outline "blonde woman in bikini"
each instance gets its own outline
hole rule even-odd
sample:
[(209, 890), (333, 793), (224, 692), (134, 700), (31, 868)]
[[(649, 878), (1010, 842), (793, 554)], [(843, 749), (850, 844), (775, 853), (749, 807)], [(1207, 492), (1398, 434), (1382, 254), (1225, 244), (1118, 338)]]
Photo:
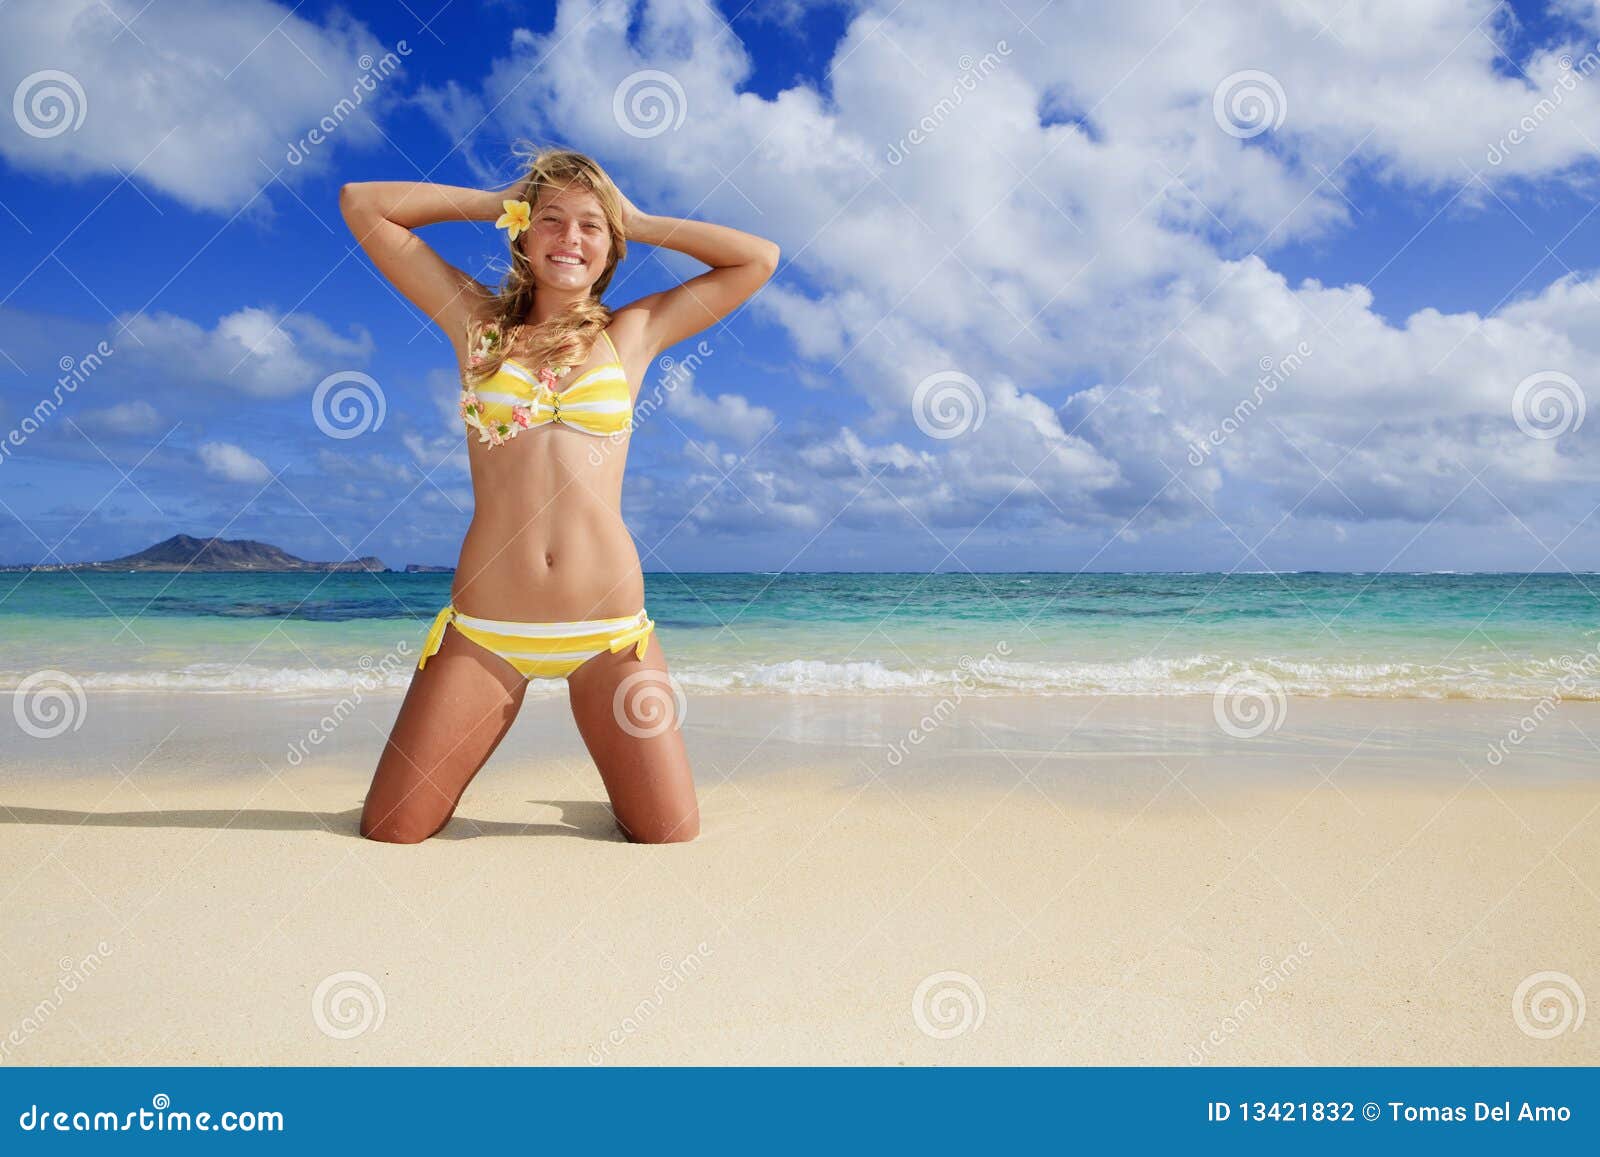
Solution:
[[(658, 354), (714, 324), (753, 295), (773, 275), (780, 253), (774, 242), (724, 226), (641, 213), (592, 159), (570, 150), (547, 150), (534, 157), (525, 176), (506, 190), (487, 191), (407, 181), (345, 184), (339, 201), (346, 222), (380, 272), (448, 335), (459, 364), (475, 509), (462, 546), (449, 601), (437, 614), (365, 801), (360, 834), (384, 842), (420, 843), (446, 826), (465, 789), (511, 727), (531, 678), (565, 678), (575, 723), (600, 773), (619, 827), (629, 840), (646, 843), (691, 841), (700, 831), (697, 802), (681, 732), (673, 719), (639, 722), (637, 703), (673, 703), (664, 654), (646, 610), (640, 560), (619, 509), (631, 415), (645, 371)], [(508, 235), (512, 267), (496, 293), (446, 262), (414, 232), (419, 226), (456, 220), (493, 221)], [(643, 297), (614, 312), (600, 301), (625, 253), (627, 239), (680, 250), (713, 268), (675, 288)]]

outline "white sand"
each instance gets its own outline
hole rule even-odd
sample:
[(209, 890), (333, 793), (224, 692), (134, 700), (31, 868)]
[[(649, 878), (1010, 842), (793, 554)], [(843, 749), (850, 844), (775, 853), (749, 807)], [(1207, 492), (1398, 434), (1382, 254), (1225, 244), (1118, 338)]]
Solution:
[(702, 798), (703, 836), (692, 844), (642, 848), (620, 840), (561, 702), (532, 704), (441, 836), (416, 847), (373, 844), (355, 835), (361, 799), (397, 699), (369, 700), (299, 767), (283, 754), (327, 706), (225, 697), (99, 696), (83, 729), (54, 739), (0, 743), (1, 912), (0, 1059), (11, 1064), (845, 1063), (1600, 1064), (1600, 1012), (1546, 1040), (1522, 1031), (1512, 1002), (1520, 982), (1544, 971), (1570, 999), (1600, 995), (1600, 775), (1584, 735), (1600, 736), (1600, 707), (1567, 704), (1501, 767), (1483, 761), (1483, 746), (1524, 709), (1512, 704), (1293, 702), (1285, 728), (1251, 740), (1218, 731), (1208, 701), (970, 700), (896, 766), (884, 753), (930, 705), (901, 700), (695, 699), (687, 731)]

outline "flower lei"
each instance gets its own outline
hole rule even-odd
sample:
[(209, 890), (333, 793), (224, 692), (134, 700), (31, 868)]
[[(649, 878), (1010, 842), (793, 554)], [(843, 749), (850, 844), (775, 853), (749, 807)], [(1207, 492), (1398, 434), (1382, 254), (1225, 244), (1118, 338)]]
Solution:
[[(531, 406), (520, 403), (512, 405), (512, 421), (485, 420), (483, 404), (472, 387), (464, 382), (458, 408), (460, 416), (467, 425), (479, 430), (479, 443), (494, 446), (502, 445), (520, 431), (534, 425), (534, 411)], [(471, 367), (480, 366), (500, 345), (503, 337), (497, 327), (491, 325), (484, 328), (468, 360)], [(557, 368), (543, 367), (538, 372), (541, 391), (554, 396), (554, 384), (570, 372), (570, 365)]]

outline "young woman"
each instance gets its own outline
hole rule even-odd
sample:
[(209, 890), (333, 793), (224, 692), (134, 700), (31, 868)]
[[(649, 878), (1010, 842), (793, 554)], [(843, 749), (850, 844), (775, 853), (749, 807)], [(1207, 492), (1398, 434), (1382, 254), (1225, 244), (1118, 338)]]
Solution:
[[(439, 611), (365, 801), (361, 835), (388, 842), (416, 843), (438, 833), (519, 712), (529, 678), (566, 678), (576, 725), (603, 779), (617, 822), (630, 841), (656, 843), (692, 840), (699, 832), (698, 807), (661, 647), (645, 610), (641, 563), (619, 509), (630, 419), (644, 375), (658, 353), (709, 327), (754, 294), (774, 273), (780, 252), (771, 241), (724, 226), (640, 213), (592, 158), (554, 148), (535, 155), (523, 179), (499, 192), (405, 181), (345, 184), (339, 200), (346, 222), (380, 272), (449, 336), (459, 364), (475, 509), (461, 549), (448, 604)], [(493, 221), (507, 232), (512, 266), (497, 293), (446, 262), (413, 230), (452, 219)], [(614, 312), (600, 301), (632, 239), (679, 250), (713, 267), (674, 289), (647, 295)]]

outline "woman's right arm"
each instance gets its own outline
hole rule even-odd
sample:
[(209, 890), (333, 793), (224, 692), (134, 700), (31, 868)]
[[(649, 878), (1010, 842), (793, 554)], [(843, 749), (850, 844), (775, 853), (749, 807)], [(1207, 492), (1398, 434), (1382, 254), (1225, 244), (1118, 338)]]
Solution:
[(502, 201), (511, 191), (487, 191), (439, 184), (399, 181), (345, 183), (340, 190), (340, 210), (351, 232), (379, 270), (404, 295), (443, 329), (460, 354), (464, 349), (466, 325), (473, 310), (489, 292), (471, 276), (448, 263), (413, 231), (416, 227), (445, 221), (496, 220), (502, 214)]

